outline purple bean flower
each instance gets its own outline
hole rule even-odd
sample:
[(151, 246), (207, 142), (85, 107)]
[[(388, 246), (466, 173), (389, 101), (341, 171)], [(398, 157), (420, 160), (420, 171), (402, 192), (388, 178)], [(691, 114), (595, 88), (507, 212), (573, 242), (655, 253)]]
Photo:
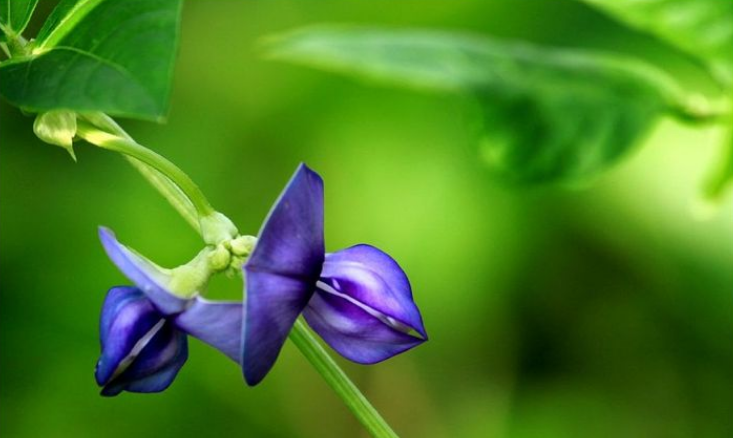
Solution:
[(133, 392), (160, 392), (170, 385), (188, 357), (187, 336), (191, 335), (218, 349), (233, 360), (239, 362), (241, 346), (241, 334), (243, 307), (241, 302), (214, 302), (206, 300), (196, 295), (189, 299), (182, 298), (169, 292), (168, 285), (170, 280), (166, 272), (119, 243), (111, 231), (101, 227), (100, 237), (107, 254), (123, 273), (134, 283), (137, 287), (113, 287), (108, 293), (104, 302), (100, 322), (100, 336), (102, 351), (95, 373), (96, 381), (102, 388), (102, 394), (108, 396), (118, 395), (123, 390)]
[(251, 386), (259, 383), (271, 369), (297, 317), (302, 313), (310, 326), (337, 352), (354, 362), (370, 364), (382, 361), (418, 345), (428, 339), (420, 313), (413, 300), (410, 285), (405, 273), (391, 257), (375, 247), (363, 244), (325, 255), (323, 181), (316, 172), (301, 164), (273, 207), (260, 232), (256, 246), (245, 266), (246, 282), (246, 317), (243, 329), (242, 369), (246, 380)]
[(185, 298), (172, 292), (174, 280), (173, 271), (161, 268), (118, 242), (111, 231), (101, 227), (100, 237), (108, 256), (136, 286), (112, 288), (108, 293), (102, 309), (100, 332), (102, 352), (95, 375), (104, 395), (115, 395), (124, 390), (132, 392), (159, 392), (169, 386), (187, 359), (187, 337), (193, 336), (221, 351), (241, 366), (247, 383), (255, 386), (269, 372), (298, 316), (302, 314), (310, 326), (334, 349), (346, 358), (359, 363), (370, 364), (382, 361), (418, 345), (428, 339), (420, 313), (413, 299), (409, 282), (403, 270), (389, 255), (372, 246), (361, 244), (333, 253), (325, 254), (323, 209), (323, 182), (319, 175), (301, 164), (272, 209), (262, 228), (256, 244), (245, 266), (246, 303), (205, 301), (195, 289)]

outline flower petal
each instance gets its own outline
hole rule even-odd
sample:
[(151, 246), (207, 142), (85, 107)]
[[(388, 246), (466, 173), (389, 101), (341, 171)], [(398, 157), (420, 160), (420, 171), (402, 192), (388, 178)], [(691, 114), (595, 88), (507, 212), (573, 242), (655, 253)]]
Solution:
[(245, 378), (249, 385), (258, 384), (272, 367), (296, 319), (306, 306), (312, 295), (321, 270), (325, 251), (323, 232), (323, 182), (318, 174), (301, 164), (273, 207), (260, 232), (257, 243), (245, 267), (246, 279), (246, 317), (243, 329), (244, 345), (242, 363)]
[(220, 302), (210, 301), (197, 297), (188, 309), (175, 317), (174, 322), (178, 328), (212, 346), (222, 352), (237, 363), (241, 360), (242, 341), (241, 336), (242, 332), (243, 306), (242, 302)]
[(427, 340), (427, 335), (419, 310), (413, 300), (410, 283), (406, 275), (397, 262), (384, 252), (370, 245), (361, 244), (333, 253), (327, 254), (321, 275), (321, 280), (329, 285), (339, 292), (368, 307), (413, 329)]
[(95, 378), (100, 386), (106, 385), (123, 362), (129, 355), (138, 342), (161, 320), (162, 316), (140, 290), (134, 287), (114, 287), (108, 292), (103, 305), (100, 321), (100, 336), (102, 352), (95, 371)]
[(129, 366), (116, 376), (114, 376), (108, 384), (104, 386), (101, 393), (106, 396), (114, 396), (123, 391), (147, 393), (164, 391), (170, 385), (187, 359), (188, 351), (186, 335), (182, 332), (176, 329), (172, 323), (163, 320), (162, 324), (156, 325), (158, 329), (135, 357), (130, 358)]
[(337, 352), (348, 359), (358, 363), (371, 364), (382, 361), (416, 346), (426, 340), (400, 331), (394, 328), (347, 299), (342, 297), (319, 290), (312, 298), (308, 306), (303, 313), (308, 324)]
[(166, 286), (169, 280), (162, 269), (118, 242), (113, 232), (105, 227), (99, 227), (99, 233), (100, 239), (109, 257), (122, 273), (130, 279), (153, 303), (159, 311), (166, 315), (176, 314), (184, 310), (190, 301), (174, 295), (167, 290)]

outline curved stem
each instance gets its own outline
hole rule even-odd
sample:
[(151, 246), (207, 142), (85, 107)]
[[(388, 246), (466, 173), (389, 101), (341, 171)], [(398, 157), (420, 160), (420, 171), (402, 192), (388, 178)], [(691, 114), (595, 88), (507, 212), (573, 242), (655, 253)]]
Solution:
[[(124, 156), (127, 160), (176, 210), (190, 226), (200, 234), (202, 234), (201, 227), (197, 217), (196, 209), (188, 198), (177, 185), (162, 173), (151, 166), (137, 159), (130, 156)], [(85, 113), (78, 115), (97, 127), (105, 131), (125, 138), (129, 140), (134, 141), (130, 135), (113, 119), (104, 113)]]
[(189, 225), (197, 232), (201, 235), (201, 228), (197, 216), (196, 210), (194, 206), (177, 185), (159, 171), (139, 160), (129, 156), (125, 156), (128, 161), (148, 182), (156, 188), (159, 192), (174, 208)]
[(302, 320), (298, 318), (290, 334), (289, 338), (341, 399), (370, 434), (373, 438), (398, 438), (398, 436), (375, 409), (318, 342)]
[(174, 182), (192, 203), (196, 210), (199, 219), (205, 217), (213, 215), (215, 211), (211, 206), (198, 186), (179, 168), (162, 156), (130, 139), (103, 131), (85, 121), (78, 121), (77, 126), (77, 135), (90, 143), (99, 147), (121, 153), (139, 160), (151, 166)]

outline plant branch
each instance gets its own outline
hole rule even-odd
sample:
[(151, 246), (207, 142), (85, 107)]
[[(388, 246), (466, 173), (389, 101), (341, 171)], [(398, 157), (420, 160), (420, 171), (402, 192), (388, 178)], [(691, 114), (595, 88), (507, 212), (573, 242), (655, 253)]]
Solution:
[(373, 438), (398, 438), (398, 436), (337, 364), (323, 348), (302, 320), (298, 318), (290, 334), (289, 338), (298, 348), (315, 369), (319, 372), (326, 382), (341, 399)]
[[(128, 162), (165, 198), (194, 230), (201, 234), (201, 228), (197, 216), (196, 209), (191, 202), (177, 185), (166, 176), (151, 166), (131, 156), (125, 156)], [(129, 140), (134, 141), (131, 136), (110, 117), (103, 113), (86, 113), (79, 115), (99, 128), (105, 131), (125, 138)]]
[(77, 124), (77, 135), (88, 142), (99, 147), (121, 153), (141, 161), (172, 180), (185, 195), (195, 208), (199, 220), (205, 217), (214, 215), (215, 211), (211, 206), (198, 186), (179, 168), (162, 156), (128, 138), (106, 132), (89, 123), (80, 120)]

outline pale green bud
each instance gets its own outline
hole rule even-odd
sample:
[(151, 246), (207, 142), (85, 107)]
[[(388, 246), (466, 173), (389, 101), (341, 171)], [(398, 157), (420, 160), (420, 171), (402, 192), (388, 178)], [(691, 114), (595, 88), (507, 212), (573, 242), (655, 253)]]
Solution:
[(60, 146), (67, 150), (75, 162), (76, 160), (75, 154), (73, 148), (73, 139), (76, 134), (77, 127), (76, 120), (76, 113), (69, 111), (58, 110), (42, 113), (37, 116), (33, 127), (34, 131), (38, 138), (47, 143)]
[(220, 244), (207, 255), (209, 267), (214, 271), (220, 271), (226, 269), (230, 264), (232, 258), (230, 253), (228, 249), (222, 244)]
[(231, 221), (231, 220), (221, 213), (215, 212), (211, 214), (200, 218), (200, 225), (204, 241), (209, 245), (217, 245), (233, 238), (239, 234), (237, 228)]
[(238, 256), (245, 256), (250, 255), (257, 241), (257, 239), (253, 236), (244, 235), (246, 236), (240, 236), (230, 241), (230, 245), (232, 253)]

